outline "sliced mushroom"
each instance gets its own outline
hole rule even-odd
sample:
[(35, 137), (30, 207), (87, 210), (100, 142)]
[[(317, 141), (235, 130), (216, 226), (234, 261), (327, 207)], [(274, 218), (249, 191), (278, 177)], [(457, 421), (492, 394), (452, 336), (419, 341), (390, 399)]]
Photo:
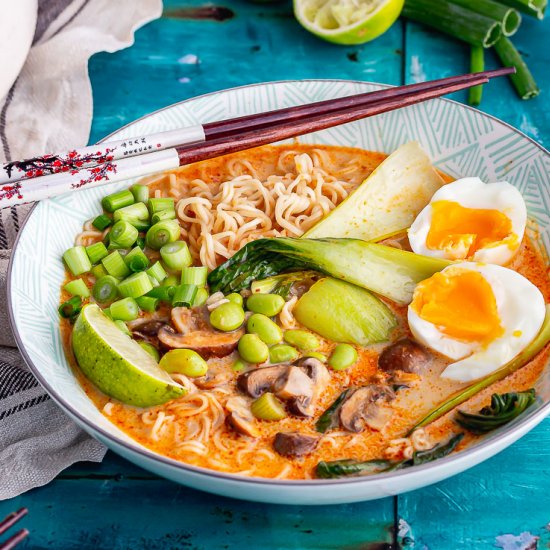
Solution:
[(422, 346), (410, 339), (406, 338), (398, 341), (384, 349), (378, 359), (378, 367), (385, 372), (392, 373), (397, 370), (411, 373), (422, 373), (430, 366), (432, 357)]
[(382, 404), (377, 402), (381, 400), (389, 398), (392, 394), (390, 390), (383, 386), (369, 385), (358, 389), (351, 394), (341, 406), (339, 416), (342, 427), (347, 430), (356, 433), (360, 433), (371, 420), (373, 429), (378, 429), (383, 419), (382, 412), (378, 410)]
[(236, 432), (242, 435), (245, 435), (256, 438), (261, 435), (253, 423), (255, 420), (246, 418), (235, 412), (233, 412), (228, 415), (226, 420), (227, 424), (233, 428)]
[(238, 344), (239, 339), (245, 332), (243, 328), (233, 332), (222, 332), (207, 330), (202, 330), (192, 331), (185, 334), (177, 333), (170, 328), (165, 326), (159, 330), (158, 337), (161, 343), (166, 347), (172, 349), (185, 348), (194, 350), (206, 359), (212, 357), (223, 357), (229, 354), (235, 350)]
[(311, 399), (314, 387), (314, 382), (300, 367), (291, 366), (287, 368), (285, 373), (277, 379), (273, 386), (273, 392), (281, 399), (286, 400), (302, 396)]
[(313, 411), (312, 400), (305, 396), (299, 396), (288, 400), (287, 405), (287, 409), (289, 413), (295, 416), (306, 417), (310, 417), (313, 415)]
[(160, 349), (160, 345), (159, 340), (157, 336), (159, 330), (163, 327), (168, 325), (163, 321), (156, 320), (152, 321), (148, 321), (140, 324), (132, 331), (132, 337), (137, 340), (141, 340), (149, 343), (155, 347), (155, 348)]
[(230, 381), (233, 377), (232, 371), (231, 371), (229, 366), (222, 364), (219, 360), (213, 359), (208, 360), (208, 370), (206, 375), (195, 379), (193, 381), (195, 385), (202, 389), (211, 389), (220, 386)]
[(239, 389), (251, 397), (256, 398), (266, 391), (270, 390), (278, 379), (285, 374), (289, 367), (285, 365), (279, 365), (277, 366), (259, 368), (243, 373), (238, 377), (237, 382)]
[(229, 413), (226, 420), (227, 424), (231, 427), (238, 433), (252, 437), (259, 437), (259, 432), (254, 424), (255, 420), (250, 411), (247, 401), (243, 397), (235, 396), (227, 400), (225, 407)]
[(286, 433), (278, 432), (275, 437), (273, 444), (274, 450), (282, 456), (291, 457), (298, 457), (314, 451), (318, 443), (318, 438), (313, 436), (302, 434), (298, 432), (292, 432)]
[(314, 389), (312, 399), (314, 399), (321, 394), (330, 381), (330, 374), (326, 366), (322, 362), (317, 359), (309, 357), (298, 360), (295, 364), (304, 370), (304, 371), (312, 380), (314, 384)]

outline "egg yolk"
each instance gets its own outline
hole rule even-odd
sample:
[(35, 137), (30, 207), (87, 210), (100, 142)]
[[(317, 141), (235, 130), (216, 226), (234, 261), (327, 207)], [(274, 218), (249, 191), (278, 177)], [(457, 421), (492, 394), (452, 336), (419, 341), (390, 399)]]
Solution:
[(503, 334), (504, 330), (501, 325), (495, 297), (490, 284), (479, 272), (461, 269), (455, 269), (436, 274), (416, 286), (411, 307), (420, 318), (437, 326), (440, 331), (451, 338), (466, 342), (476, 342), (486, 345)]
[(441, 200), (431, 203), (432, 215), (430, 227), (426, 240), (426, 246), (432, 250), (446, 250), (453, 259), (468, 258), (472, 257), (477, 250), (499, 242), (511, 236), (512, 228), (510, 219), (500, 211), (491, 209), (480, 209), (464, 207), (457, 202)]

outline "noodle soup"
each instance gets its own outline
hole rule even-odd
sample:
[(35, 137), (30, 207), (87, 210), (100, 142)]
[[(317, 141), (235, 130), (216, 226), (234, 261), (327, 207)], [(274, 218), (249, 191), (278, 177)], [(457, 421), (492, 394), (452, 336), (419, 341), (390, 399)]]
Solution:
[[(68, 272), (68, 282), (80, 277), (93, 292), (89, 300), (95, 302), (156, 359), (182, 391), (180, 396), (152, 406), (139, 406), (114, 397), (75, 358), (71, 341), (75, 315), (60, 321), (65, 349), (88, 396), (110, 421), (146, 447), (186, 463), (235, 474), (283, 479), (304, 479), (348, 474), (343, 470), (353, 463), (352, 476), (411, 465), (421, 455), (452, 441), (449, 452), (469, 444), (480, 434), (460, 428), (452, 411), (423, 428), (409, 431), (435, 406), (470, 383), (441, 376), (453, 360), (433, 349), (412, 332), (406, 305), (383, 295), (372, 308), (388, 324), (384, 336), (373, 336), (364, 325), (363, 344), (328, 336), (333, 327), (312, 329), (304, 313), (307, 295), (324, 297), (330, 289), (325, 281), (336, 281), (335, 292), (367, 292), (315, 269), (275, 291), (260, 288), (266, 277), (254, 278), (237, 292), (204, 292), (202, 303), (198, 297), (206, 281), (198, 281), (200, 271), (185, 271), (194, 266), (213, 272), (257, 239), (299, 238), (335, 210), (386, 158), (384, 154), (351, 148), (295, 145), (265, 147), (199, 163), (139, 182), (148, 187), (148, 199), (172, 199), (179, 230), (176, 241), (185, 241), (190, 260), (183, 261), (182, 247), (163, 248), (149, 236), (149, 229), (135, 224), (139, 236), (129, 246), (116, 246), (114, 223), (103, 228), (90, 219), (76, 238), (76, 245), (87, 247), (108, 240), (109, 253), (118, 252), (129, 267), (128, 255), (138, 256), (141, 248), (148, 267), (133, 274), (146, 273), (153, 288), (134, 299), (139, 306), (135, 314), (124, 304), (111, 306), (132, 298), (135, 286), (116, 279), (117, 290), (97, 282), (113, 276), (103, 258), (90, 270), (77, 275)], [(532, 389), (548, 358), (547, 348), (518, 370), (481, 391), (462, 406), (475, 412), (488, 403), (491, 395)], [(525, 236), (508, 267), (535, 284), (547, 303), (550, 296), (547, 267)], [(403, 252), (411, 249), (405, 232), (386, 237), (384, 245)], [(170, 214), (157, 214), (156, 223), (171, 222)], [(161, 280), (153, 281), (157, 264), (165, 272)], [(249, 297), (259, 295), (277, 297), (255, 303)], [(339, 317), (335, 307), (335, 325), (348, 326)], [(62, 290), (62, 302), (69, 300), (72, 293)], [(175, 287), (174, 295), (161, 291)], [(297, 272), (292, 266), (281, 273)], [(150, 225), (155, 215), (149, 207)], [(133, 222), (121, 215), (117, 221)]]

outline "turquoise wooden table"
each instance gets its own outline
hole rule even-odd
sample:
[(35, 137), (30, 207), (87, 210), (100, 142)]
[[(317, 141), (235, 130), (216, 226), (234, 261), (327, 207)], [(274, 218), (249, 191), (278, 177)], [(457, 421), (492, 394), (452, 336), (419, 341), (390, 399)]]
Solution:
[[(461, 475), (436, 485), (394, 498), (349, 505), (314, 507), (294, 507), (242, 502), (202, 493), (162, 480), (109, 453), (102, 465), (78, 464), (63, 473), (49, 485), (0, 504), (0, 517), (23, 505), (31, 511), (23, 523), (32, 533), (23, 548), (85, 549), (226, 549), (239, 548), (390, 549), (405, 548), (426, 549), (550, 548), (550, 418), (508, 450)], [(220, 7), (199, 0), (168, 0), (163, 17), (137, 32), (135, 45), (121, 53), (96, 55), (90, 63), (95, 109), (91, 141), (95, 141), (132, 120), (160, 107), (206, 92), (261, 81), (307, 78), (343, 78), (399, 84), (446, 76), (468, 71), (468, 54), (465, 46), (414, 24), (398, 22), (390, 31), (373, 43), (357, 47), (338, 47), (319, 41), (300, 28), (291, 15), (291, 6), (285, 2), (274, 5), (249, 4), (243, 0), (228, 0)], [(544, 91), (539, 98), (525, 103), (518, 100), (506, 79), (493, 82), (485, 91), (482, 109), (501, 118), (547, 146), (550, 139), (550, 115), (547, 107), (550, 79), (549, 21), (542, 23), (526, 18), (516, 40)], [(496, 67), (496, 60), (489, 56), (489, 64)]]

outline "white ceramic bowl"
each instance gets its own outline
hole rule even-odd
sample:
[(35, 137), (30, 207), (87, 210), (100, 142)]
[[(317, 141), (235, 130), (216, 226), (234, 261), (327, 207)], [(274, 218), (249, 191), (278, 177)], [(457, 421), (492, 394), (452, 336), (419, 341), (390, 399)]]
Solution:
[[(10, 267), (8, 292), (11, 321), (20, 348), (29, 367), (59, 406), (85, 430), (113, 450), (141, 467), (179, 483), (226, 496), (273, 503), (296, 504), (334, 504), (379, 498), (404, 492), (436, 482), (474, 466), (505, 448), (538, 424), (550, 411), (550, 365), (537, 384), (538, 402), (520, 418), (486, 437), (474, 446), (433, 463), (397, 472), (368, 477), (338, 480), (287, 481), (243, 477), (190, 466), (159, 455), (139, 445), (110, 423), (95, 407), (78, 384), (63, 354), (57, 316), (59, 289), (64, 276), (61, 255), (70, 246), (85, 220), (97, 215), (99, 202), (106, 190), (95, 188), (42, 202), (35, 207), (20, 233)], [(436, 100), (431, 102), (306, 136), (303, 142), (346, 145), (387, 152), (412, 139), (419, 140), (439, 168), (456, 177), (477, 175), (486, 181), (508, 180), (520, 189), (527, 202), (531, 217), (538, 225), (540, 232), (537, 244), (550, 251), (550, 158), (544, 149), (512, 127), (475, 110), (449, 100)], [(378, 89), (379, 85), (345, 81), (317, 81), (281, 82), (248, 86), (206, 95), (174, 105), (132, 123), (111, 136), (117, 139), (194, 124)], [(114, 186), (110, 191), (122, 188), (131, 182)]]
[(37, 15), (37, 0), (0, 0), (0, 99), (5, 96), (16, 79), (24, 63), (31, 45), (35, 30)]

